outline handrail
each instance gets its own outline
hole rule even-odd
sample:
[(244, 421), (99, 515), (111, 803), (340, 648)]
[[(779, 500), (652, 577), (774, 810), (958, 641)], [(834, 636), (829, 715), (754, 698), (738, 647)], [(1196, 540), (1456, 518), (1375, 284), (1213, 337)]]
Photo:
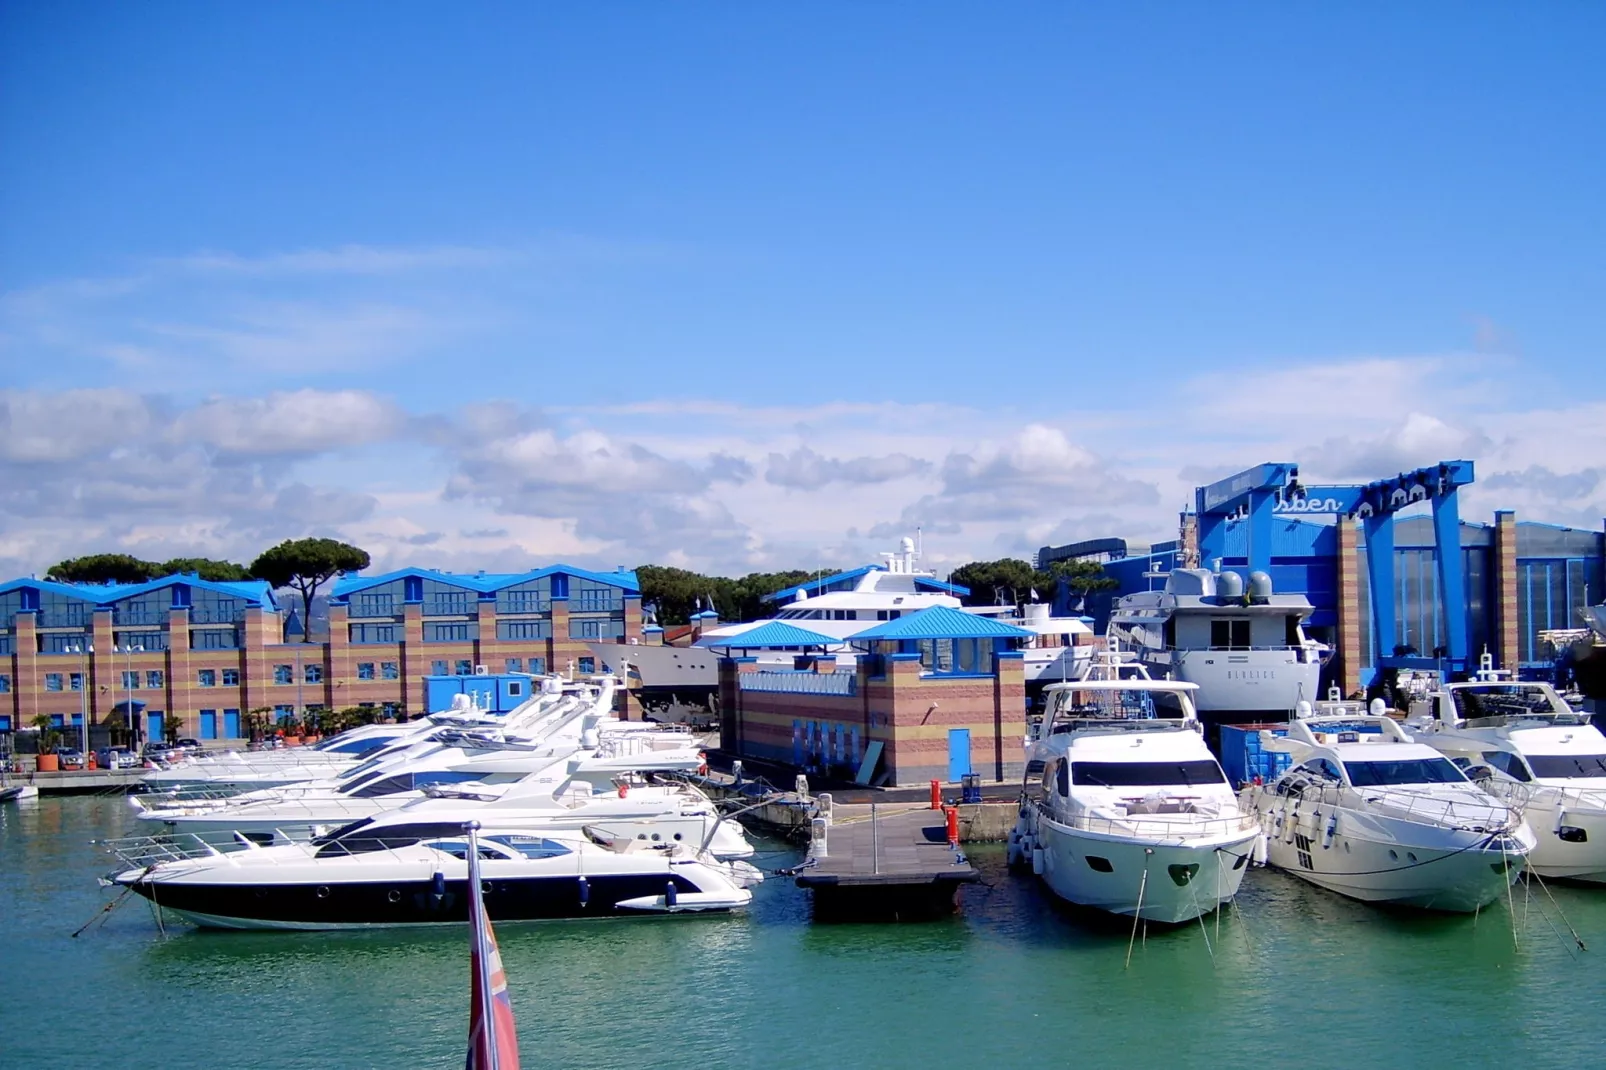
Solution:
[[(1330, 806), (1362, 813), (1386, 812), (1383, 816), (1399, 816), (1452, 829), (1495, 832), (1513, 830), (1525, 820), (1519, 807), (1507, 805), (1484, 792), (1487, 802), (1464, 799), (1448, 799), (1404, 786), (1387, 786), (1368, 790), (1310, 780), (1303, 780), (1298, 794), (1262, 790), (1276, 798), (1284, 798), (1302, 807), (1307, 802), (1320, 806)], [(1478, 786), (1468, 784), (1475, 792)]]
[(1259, 818), (1251, 811), (1240, 812), (1236, 816), (1204, 818), (1191, 814), (1174, 814), (1175, 820), (1169, 820), (1161, 815), (1144, 815), (1127, 818), (1111, 818), (1085, 814), (1073, 815), (1057, 814), (1042, 806), (1044, 817), (1053, 823), (1069, 828), (1109, 835), (1149, 839), (1204, 839), (1241, 832), (1250, 832), (1259, 829)]

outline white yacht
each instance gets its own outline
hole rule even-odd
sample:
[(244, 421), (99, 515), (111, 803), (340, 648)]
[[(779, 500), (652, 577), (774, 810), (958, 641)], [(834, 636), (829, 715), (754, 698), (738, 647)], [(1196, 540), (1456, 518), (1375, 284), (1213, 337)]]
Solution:
[[(232, 929), (320, 930), (466, 922), (467, 841), (464, 822), (389, 822), (365, 819), (312, 842), (219, 853), (192, 839), (140, 839), (107, 844), (129, 868), (112, 879), (199, 926)], [(506, 827), (490, 821), (477, 834), (486, 909), (493, 922), (741, 910), (752, 901), (749, 886), (762, 880), (762, 873), (744, 862), (719, 862), (690, 845), (661, 840), (610, 837), (579, 830), (540, 831), (519, 825)]]
[(1484, 667), (1473, 681), (1448, 684), (1427, 700), (1408, 723), (1420, 740), (1455, 760), (1478, 785), (1522, 811), (1538, 842), (1526, 861), (1529, 869), (1542, 876), (1606, 884), (1606, 737), (1591, 724), (1590, 715), (1573, 711), (1547, 683), (1514, 681), (1493, 671), (1486, 658)]
[(1049, 686), (1047, 709), (1031, 740), (1018, 824), (1010, 837), (1009, 858), (1015, 864), (1029, 864), (1056, 895), (1072, 903), (1164, 923), (1180, 923), (1213, 911), (1236, 895), (1261, 832), (1253, 816), (1242, 812), (1221, 768), (1203, 741), (1192, 700), (1197, 687), (1191, 683), (1137, 678), (1115, 678)]
[(1289, 751), (1297, 765), (1269, 783), (1244, 787), (1244, 804), (1261, 819), (1269, 863), (1324, 888), (1368, 903), (1470, 913), (1495, 900), (1516, 880), (1536, 842), (1519, 809), (1481, 790), (1453, 763), (1431, 747), (1415, 741), (1388, 715), (1338, 715), (1298, 717), (1289, 724), (1287, 737), (1264, 735), (1266, 747)]
[(969, 608), (969, 612), (992, 617), (1035, 634), (1022, 648), (1024, 675), (1028, 688), (1083, 679), (1088, 674), (1096, 646), (1096, 636), (1087, 617), (1054, 617), (1048, 603), (1033, 601), (1018, 607), (999, 607)]
[(1237, 572), (1203, 569), (1174, 569), (1167, 573), (1163, 590), (1134, 593), (1121, 598), (1111, 612), (1108, 634), (1136, 653), (1154, 676), (1196, 683), (1199, 714), (1208, 724), (1288, 720), (1299, 701), (1314, 701), (1318, 696), (1319, 675), (1328, 647), (1305, 636), (1302, 625), (1314, 608), (1303, 594), (1273, 594), (1270, 577), (1262, 572), (1251, 572), (1247, 586)]
[(311, 746), (265, 751), (231, 751), (164, 764), (141, 778), (147, 792), (229, 791), (266, 788), (306, 782), (332, 776), (383, 750), (425, 740), (445, 728), (493, 730), (525, 727), (595, 694), (597, 689), (551, 677), (531, 677), (529, 697), (509, 711), (496, 712), (477, 704), (471, 695), (456, 694), (452, 706), (414, 721), (358, 726)]

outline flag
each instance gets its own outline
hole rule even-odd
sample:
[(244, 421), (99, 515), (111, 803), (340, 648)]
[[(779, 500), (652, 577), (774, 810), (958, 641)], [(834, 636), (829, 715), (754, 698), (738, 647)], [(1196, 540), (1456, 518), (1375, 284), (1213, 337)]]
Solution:
[(484, 905), (479, 865), (476, 825), (469, 827), (468, 873), (471, 950), (472, 996), (468, 1051), (464, 1070), (519, 1070), (519, 1059), (515, 1024), (504, 971), (494, 933)]

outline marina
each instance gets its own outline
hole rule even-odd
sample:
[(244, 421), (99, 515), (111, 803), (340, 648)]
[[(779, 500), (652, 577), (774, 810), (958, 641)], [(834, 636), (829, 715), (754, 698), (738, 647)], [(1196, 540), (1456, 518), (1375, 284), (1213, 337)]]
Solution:
[[(1444, 1060), (1473, 1065), (1591, 1066), (1599, 1046), (1595, 1009), (1606, 996), (1606, 976), (1593, 956), (1556, 939), (1546, 920), (1556, 913), (1539, 890), (1516, 889), (1518, 941), (1502, 905), (1474, 917), (1392, 913), (1352, 902), (1273, 870), (1254, 869), (1221, 923), (1149, 929), (1126, 963), (1130, 927), (1059, 907), (1038, 882), (1010, 875), (1001, 845), (966, 847), (981, 880), (960, 892), (961, 911), (945, 921), (901, 925), (821, 924), (791, 880), (765, 880), (742, 916), (497, 925), (526, 1062), (574, 1067), (752, 1065), (799, 1068), (850, 1064), (874, 1050), (876, 1065), (913, 1068), (967, 1061), (1029, 1061), (1072, 1034), (1080, 1057), (1124, 1065), (1228, 1064), (1260, 1049), (1279, 1022), (1302, 1020), (1309, 1065), (1406, 1067)], [(93, 883), (107, 857), (88, 841), (128, 833), (133, 825), (122, 799), (66, 798), (0, 811), (0, 892), (13, 907), (0, 933), (0, 959), (14, 1006), (22, 978), (50, 976), (49, 997), (27, 1000), (27, 1026), (7, 1029), (7, 1056), (23, 1065), (121, 1065), (133, 1047), (159, 1051), (165, 1066), (201, 1068), (244, 1063), (282, 1069), (460, 1065), (468, 974), (462, 932), (208, 933), (169, 922), (164, 936), (144, 903), (125, 904), (75, 939), (69, 934), (98, 914), (109, 893)], [(1606, 936), (1606, 903), (1591, 890), (1557, 883), (1554, 902), (1591, 945)], [(1367, 1026), (1388, 1006), (1438, 1024), (1431, 1038)], [(775, 841), (759, 842), (765, 868), (798, 865), (803, 851)], [(85, 1024), (83, 1007), (116, 1002), (114, 1026)], [(964, 1029), (936, 1028), (931, 1022), (957, 1018)], [(1133, 1036), (1142, 1035), (1146, 1055), (1132, 1055)], [(1318, 991), (1323, 1013), (1308, 1013)]]

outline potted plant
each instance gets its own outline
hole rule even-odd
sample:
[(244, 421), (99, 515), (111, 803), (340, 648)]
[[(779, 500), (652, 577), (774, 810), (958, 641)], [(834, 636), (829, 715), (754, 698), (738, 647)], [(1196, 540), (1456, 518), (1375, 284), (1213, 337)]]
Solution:
[(36, 768), (40, 772), (53, 772), (59, 770), (59, 758), (55, 752), (60, 742), (60, 734), (52, 727), (49, 715), (41, 714), (33, 719), (32, 724), (38, 731), (38, 752)]

